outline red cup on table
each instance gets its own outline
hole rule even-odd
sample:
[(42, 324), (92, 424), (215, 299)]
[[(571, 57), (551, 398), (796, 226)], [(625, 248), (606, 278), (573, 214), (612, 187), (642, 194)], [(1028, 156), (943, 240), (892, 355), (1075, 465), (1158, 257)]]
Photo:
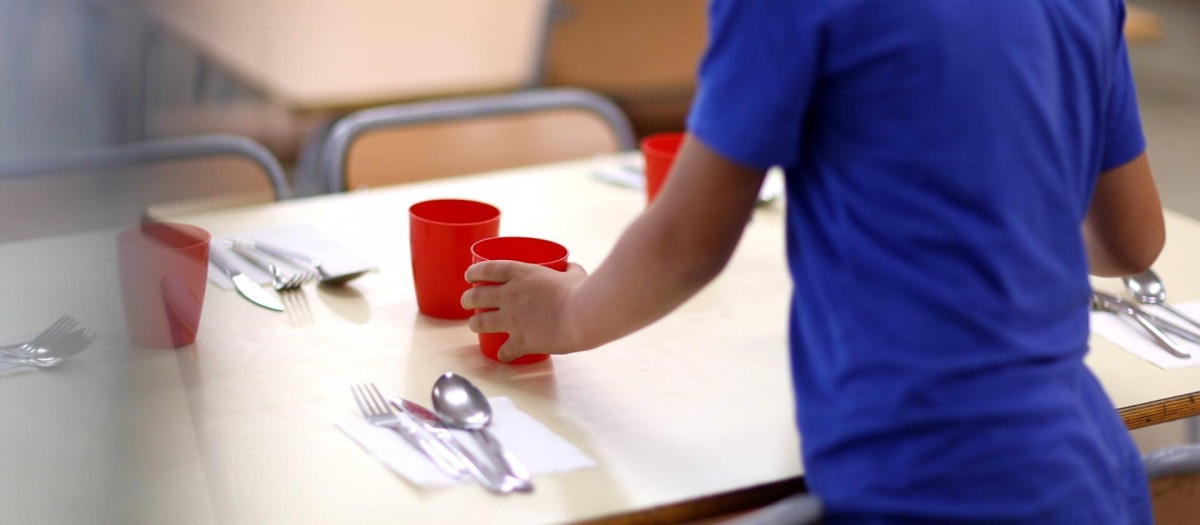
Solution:
[[(535, 264), (559, 271), (566, 271), (568, 264), (568, 252), (566, 248), (554, 242), (535, 238), (521, 237), (498, 237), (479, 241), (471, 247), (474, 262), (506, 260)], [(482, 353), (488, 359), (499, 362), (498, 355), (499, 348), (508, 340), (509, 334), (502, 333), (482, 333), (478, 335)], [(548, 354), (528, 354), (512, 361), (508, 364), (526, 364), (539, 362), (548, 358)], [(479, 282), (471, 286), (489, 286), (497, 283)], [(476, 309), (476, 313), (485, 312), (491, 309)]]
[(120, 233), (117, 238), (119, 278), (126, 325), (130, 340), (134, 345), (151, 348), (176, 348), (194, 343), (198, 329), (206, 287), (211, 236), (207, 231), (191, 225), (162, 222), (148, 222)]
[(652, 203), (661, 189), (670, 171), (685, 136), (683, 132), (671, 132), (651, 135), (642, 140), (641, 145), (644, 161), (645, 186), (647, 195), (647, 204)]
[(444, 199), (420, 202), (410, 207), (410, 242), (414, 282), (419, 310), (424, 314), (443, 319), (466, 319), (474, 313), (461, 307), (461, 296), (470, 286), (463, 276), (473, 260), (471, 248), (477, 241), (498, 236), (501, 212), (495, 207), (485, 203), (467, 200)]

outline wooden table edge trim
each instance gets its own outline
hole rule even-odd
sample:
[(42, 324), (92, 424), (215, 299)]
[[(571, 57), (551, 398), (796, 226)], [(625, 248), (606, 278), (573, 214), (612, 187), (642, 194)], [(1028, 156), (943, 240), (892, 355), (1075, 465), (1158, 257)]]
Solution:
[(803, 477), (795, 477), (778, 481), (671, 504), (578, 522), (581, 525), (625, 525), (681, 523), (707, 518), (711, 518), (764, 507), (790, 496), (806, 492), (807, 486)]
[(1127, 407), (1117, 410), (1128, 429), (1132, 430), (1186, 418), (1200, 415), (1200, 392), (1191, 393), (1160, 400)]

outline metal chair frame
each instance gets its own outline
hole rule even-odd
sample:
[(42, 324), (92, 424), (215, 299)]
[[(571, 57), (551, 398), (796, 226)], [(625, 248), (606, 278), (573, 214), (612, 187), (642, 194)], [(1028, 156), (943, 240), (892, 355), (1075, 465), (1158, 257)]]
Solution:
[[(363, 110), (347, 115), (332, 125), (315, 159), (306, 154), (307, 161), (317, 165), (319, 173), (314, 174), (312, 169), (302, 168), (299, 172), (300, 177), (316, 178), (322, 192), (341, 192), (346, 190), (345, 173), (349, 149), (356, 139), (369, 131), (430, 123), (537, 112), (560, 109), (581, 109), (597, 114), (610, 126), (621, 150), (635, 149), (636, 141), (632, 128), (624, 115), (616, 105), (602, 96), (581, 89), (546, 89), (501, 95), (443, 100), (387, 106)], [(297, 185), (314, 184), (312, 180), (297, 180)]]
[(262, 168), (272, 188), (276, 201), (291, 198), (291, 191), (287, 183), (283, 169), (278, 160), (262, 145), (250, 139), (238, 135), (214, 134), (165, 139), (115, 146), (72, 151), (44, 158), (0, 162), (0, 181), (53, 173), (83, 170), (101, 171), (124, 167), (209, 157), (241, 157), (252, 161)]

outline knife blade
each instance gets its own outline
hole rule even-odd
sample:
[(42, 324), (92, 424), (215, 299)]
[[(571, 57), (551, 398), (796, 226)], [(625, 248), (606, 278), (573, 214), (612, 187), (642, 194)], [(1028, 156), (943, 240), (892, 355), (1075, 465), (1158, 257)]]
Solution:
[(452, 455), (448, 456), (438, 448), (442, 444), (430, 436), (419, 423), (415, 422), (410, 418), (406, 418), (401, 414), (393, 414), (392, 417), (374, 424), (392, 429), (411, 445), (419, 450), (444, 473), (454, 479), (460, 479), (464, 474), (464, 469), (461, 464), (462, 462)]
[(518, 487), (502, 469), (488, 461), (482, 459), (472, 451), (464, 446), (455, 438), (434, 413), (420, 404), (401, 398), (391, 398), (390, 402), (394, 407), (408, 415), (415, 421), (419, 423), (465, 465), (469, 473), (490, 490), (502, 493), (512, 492)]
[(221, 270), (231, 279), (237, 292), (252, 303), (262, 307), (280, 312), (284, 311), (284, 306), (278, 298), (272, 295), (239, 270), (218, 250), (210, 249), (210, 261)]

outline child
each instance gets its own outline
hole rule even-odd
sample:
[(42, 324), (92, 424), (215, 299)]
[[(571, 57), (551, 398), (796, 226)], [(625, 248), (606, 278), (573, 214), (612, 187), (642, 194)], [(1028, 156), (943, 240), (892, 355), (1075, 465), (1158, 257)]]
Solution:
[(515, 262), (485, 262), (470, 267), (465, 278), (505, 284), (472, 289), (462, 296), (465, 308), (498, 308), (470, 319), (473, 331), (511, 334), (500, 355), (506, 361), (528, 353), (565, 353), (597, 347), (658, 320), (720, 273), (747, 222), (766, 168), (780, 164), (788, 175), (788, 255), (795, 288), (790, 320), (792, 369), (807, 483), (825, 502), (830, 522), (908, 522), (1149, 523), (1151, 519), (1141, 460), (1110, 401), (1083, 362), (1088, 335), (1088, 275), (1129, 275), (1149, 267), (1165, 242), (1161, 208), (1149, 169), (1122, 32), (1124, 8), (1119, 0), (754, 0), (741, 2), (714, 0), (710, 9), (711, 41), (700, 71), (700, 87), (689, 118), (689, 135), (660, 197), (628, 230), (593, 276), (574, 266), (565, 274)]

